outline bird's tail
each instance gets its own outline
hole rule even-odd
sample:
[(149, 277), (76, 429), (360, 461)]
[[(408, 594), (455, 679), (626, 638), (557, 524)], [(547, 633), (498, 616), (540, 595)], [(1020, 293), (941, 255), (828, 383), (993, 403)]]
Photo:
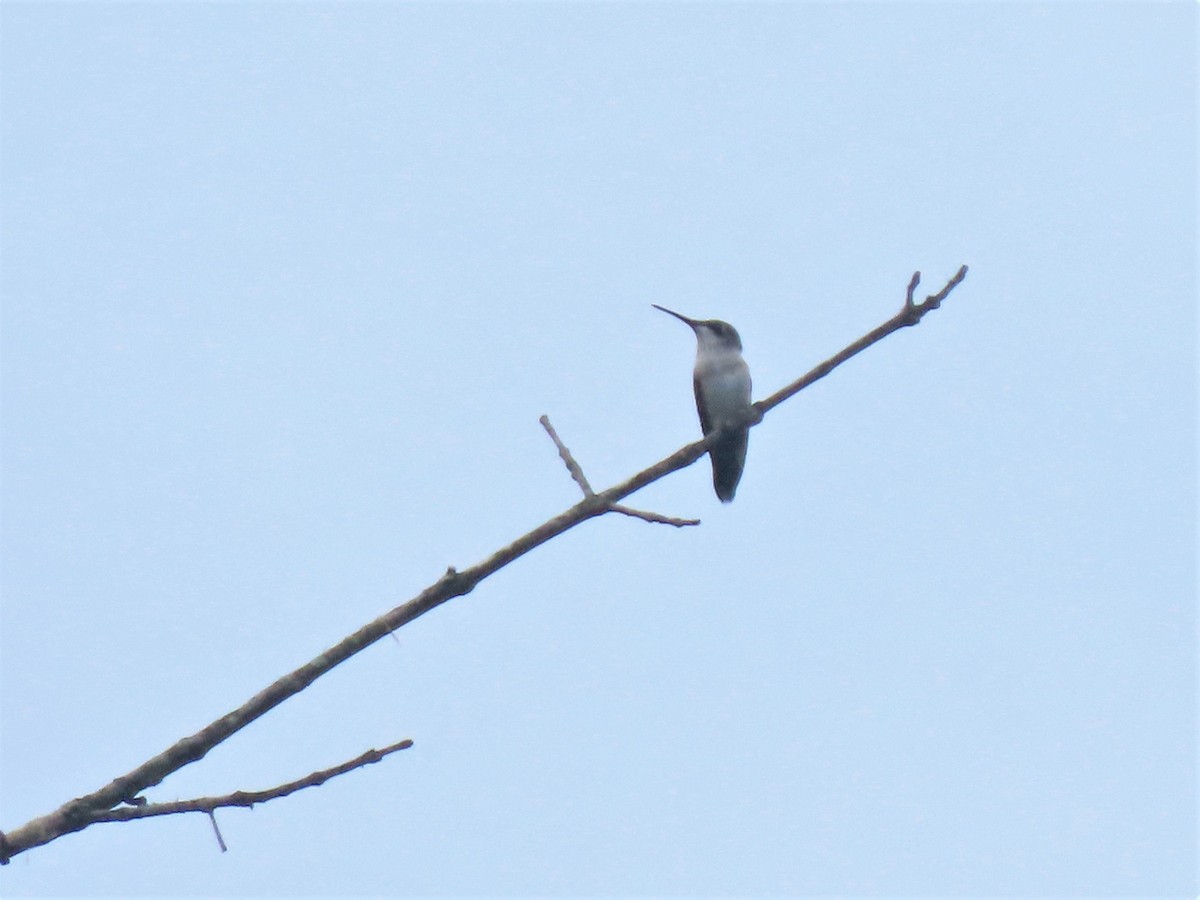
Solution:
[(713, 483), (716, 494), (721, 502), (728, 503), (733, 500), (743, 471), (748, 442), (748, 428), (727, 433), (709, 449), (713, 472)]

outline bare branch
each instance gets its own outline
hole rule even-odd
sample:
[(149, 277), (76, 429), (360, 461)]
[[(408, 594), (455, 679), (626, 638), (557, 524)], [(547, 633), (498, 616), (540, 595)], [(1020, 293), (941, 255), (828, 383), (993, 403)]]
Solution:
[[(69, 801), (53, 812), (33, 820), (5, 835), (0, 831), (0, 864), (6, 864), (13, 856), (94, 824), (123, 802), (127, 802), (172, 773), (203, 758), (214, 747), (312, 683), (338, 665), (390, 633), (453, 598), (468, 594), (478, 583), (521, 556), (583, 522), (611, 511), (621, 500), (653, 482), (698, 460), (722, 434), (717, 430), (707, 438), (686, 445), (664, 459), (605, 491), (584, 496), (583, 500), (525, 534), (477, 564), (460, 572), (452, 568), (413, 598), (372, 621), (299, 668), (276, 681), (242, 705), (92, 793)], [(845, 361), (900, 328), (917, 323), (928, 311), (938, 308), (947, 295), (965, 278), (968, 269), (964, 265), (943, 289), (920, 304), (906, 303), (900, 313), (786, 387), (754, 405), (754, 426), (769, 411), (824, 376)], [(915, 277), (908, 292), (916, 291)]]
[(319, 786), (330, 779), (362, 767), (379, 762), (392, 753), (413, 747), (412, 739), (405, 739), (379, 750), (371, 749), (357, 757), (339, 765), (312, 773), (305, 777), (269, 789), (258, 791), (238, 791), (231, 794), (161, 803), (147, 803), (143, 805), (118, 807), (96, 815), (93, 822), (114, 822), (191, 812), (203, 812), (211, 814), (215, 809), (226, 807), (251, 807), (255, 804), (286, 796), (306, 788)]

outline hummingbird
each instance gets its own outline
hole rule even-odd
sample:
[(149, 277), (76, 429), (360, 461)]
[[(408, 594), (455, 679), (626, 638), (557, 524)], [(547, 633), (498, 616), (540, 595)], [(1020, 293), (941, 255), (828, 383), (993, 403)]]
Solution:
[(713, 473), (713, 482), (716, 495), (722, 503), (732, 502), (744, 467), (748, 441), (748, 424), (753, 413), (750, 405), (751, 379), (748, 367), (743, 357), (740, 337), (733, 326), (721, 320), (695, 320), (653, 303), (653, 307), (682, 321), (691, 327), (697, 338), (697, 350), (693, 381), (694, 391), (702, 431), (705, 438), (715, 431), (724, 433), (709, 450)]

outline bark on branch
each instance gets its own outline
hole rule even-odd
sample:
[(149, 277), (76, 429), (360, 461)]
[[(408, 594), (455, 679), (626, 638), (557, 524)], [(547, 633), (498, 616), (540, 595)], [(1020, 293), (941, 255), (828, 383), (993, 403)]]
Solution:
[[(188, 764), (200, 760), (216, 746), (304, 688), (342, 662), (411, 621), (451, 599), (468, 594), (484, 579), (542, 544), (585, 521), (612, 512), (673, 524), (693, 524), (691, 520), (675, 520), (621, 506), (619, 501), (651, 483), (700, 459), (720, 433), (687, 445), (621, 483), (598, 493), (592, 491), (581, 470), (552, 431), (548, 429), (584, 495), (578, 503), (513, 541), (478, 564), (460, 572), (451, 567), (439, 579), (410, 600), (375, 619), (296, 670), (280, 678), (240, 706), (104, 786), (10, 832), (0, 832), (0, 864), (7, 864), (11, 857), (97, 823), (185, 811), (212, 811), (203, 805), (214, 797), (195, 801), (192, 809), (164, 809), (171, 804), (148, 805), (139, 794)], [(937, 308), (968, 273), (964, 265), (941, 290), (917, 304), (912, 300), (921, 276), (916, 272), (909, 284), (904, 305), (895, 316), (777, 392), (754, 404), (756, 426), (767, 412), (826, 375), (842, 363), (900, 328), (917, 324), (926, 313)], [(115, 809), (124, 803), (133, 804), (126, 809)], [(140, 814), (139, 809), (159, 810)]]

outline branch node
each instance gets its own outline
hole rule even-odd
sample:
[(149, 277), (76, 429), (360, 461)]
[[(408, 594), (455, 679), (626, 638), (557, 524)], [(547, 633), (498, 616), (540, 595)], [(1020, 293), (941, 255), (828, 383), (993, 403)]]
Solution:
[(449, 586), (452, 592), (449, 596), (462, 596), (472, 591), (477, 583), (477, 580), (473, 580), (468, 576), (461, 573), (453, 566), (448, 566), (445, 572), (439, 581), (440, 585)]

